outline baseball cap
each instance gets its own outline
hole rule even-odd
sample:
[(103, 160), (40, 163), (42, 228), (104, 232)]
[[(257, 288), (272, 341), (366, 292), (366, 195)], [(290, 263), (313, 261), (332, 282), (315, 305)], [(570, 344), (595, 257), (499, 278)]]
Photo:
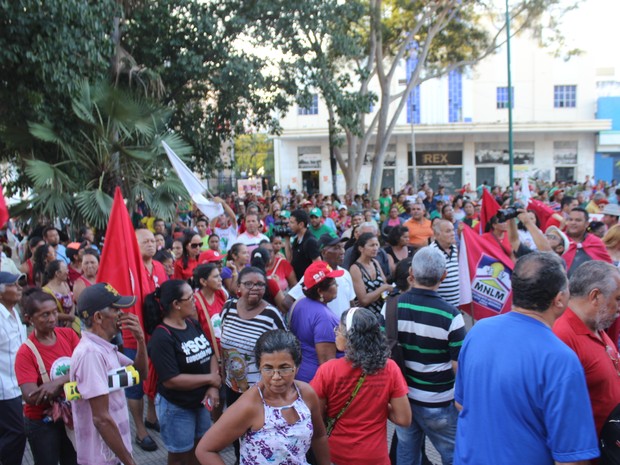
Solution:
[(320, 249), (338, 244), (347, 240), (346, 238), (342, 238), (337, 236), (335, 236), (329, 233), (325, 233), (320, 236), (320, 237), (318, 241)]
[(85, 319), (91, 316), (95, 313), (107, 307), (118, 308), (128, 308), (133, 306), (136, 300), (136, 296), (123, 296), (111, 285), (107, 283), (98, 283), (84, 289), (77, 302), (78, 313), (81, 318)]
[(279, 216), (282, 217), (289, 219), (291, 215), (290, 211), (286, 210), (281, 210)]
[(22, 273), (23, 274), (14, 274), (7, 272), (0, 272), (0, 284), (15, 284), (21, 279), (26, 277), (26, 275)]
[(338, 210), (342, 210), (342, 209), (346, 210), (348, 209), (346, 205), (342, 204), (338, 207)]
[(208, 249), (200, 254), (198, 262), (201, 264), (208, 263), (217, 262), (223, 260), (224, 257), (225, 256), (214, 250)]
[(322, 215), (322, 210), (316, 207), (311, 209), (309, 215), (311, 216), (315, 216), (320, 218)]
[(323, 261), (316, 261), (309, 266), (304, 273), (304, 288), (309, 289), (317, 285), (326, 279), (339, 277), (344, 274), (344, 270), (333, 270), (330, 265)]
[(564, 251), (563, 251), (562, 255), (566, 253), (568, 250), (570, 245), (569, 240), (565, 233), (564, 233), (556, 226), (550, 226), (546, 229), (545, 234), (552, 234), (556, 235), (561, 238), (560, 239), (564, 247)]

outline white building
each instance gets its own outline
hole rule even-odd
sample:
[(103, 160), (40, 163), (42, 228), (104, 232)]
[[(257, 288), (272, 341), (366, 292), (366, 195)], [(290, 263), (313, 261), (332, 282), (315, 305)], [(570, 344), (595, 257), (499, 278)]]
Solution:
[[(412, 114), (410, 104), (414, 101), (415, 141), (418, 182), (425, 181), (436, 187), (439, 183), (450, 189), (469, 183), (474, 187), (486, 180), (488, 184), (508, 185), (509, 181), (508, 148), (507, 72), (506, 52), (505, 48), (463, 74), (456, 72), (443, 78), (425, 82), (401, 114), (389, 144), (381, 186), (399, 188), (413, 177), (413, 161), (411, 155), (412, 127), (407, 116)], [(518, 37), (512, 40), (512, 84), (514, 91), (513, 119), (515, 179), (526, 173), (548, 180), (583, 180), (586, 174), (594, 174), (594, 159), (598, 132), (611, 129), (611, 121), (596, 119), (597, 89), (597, 69), (593, 59), (587, 55), (577, 56), (568, 61), (555, 58), (528, 38)], [(327, 112), (321, 100), (316, 98), (311, 108), (300, 108), (295, 104), (282, 120), (283, 134), (275, 140), (276, 183), (283, 187), (302, 189), (313, 188), (325, 193), (332, 193), (332, 178), (329, 160), (327, 123)], [(369, 162), (362, 170), (357, 191), (361, 192), (370, 179), (371, 167)], [(399, 78), (394, 80), (395, 91), (407, 77), (407, 64), (403, 62)], [(339, 193), (345, 192), (344, 176), (337, 175)]]

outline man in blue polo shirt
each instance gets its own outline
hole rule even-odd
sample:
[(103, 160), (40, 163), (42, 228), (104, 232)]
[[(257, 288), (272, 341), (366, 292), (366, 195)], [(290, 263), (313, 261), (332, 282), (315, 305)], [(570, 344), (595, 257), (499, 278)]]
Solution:
[(458, 413), (454, 405), (454, 382), (460, 348), (465, 335), (464, 321), (460, 312), (437, 293), (437, 289), (446, 275), (446, 258), (438, 248), (424, 247), (415, 253), (411, 266), (413, 287), (400, 297), (398, 303), (398, 341), (402, 348), (406, 366), (405, 375), (409, 390), (408, 395), (412, 412), (412, 424), (408, 427), (396, 427), (398, 439), (397, 464), (417, 465), (422, 463), (422, 449), (427, 436), (441, 456), (444, 465), (451, 465), (454, 453), (457, 417)]
[(513, 308), (511, 312), (479, 321), (468, 333), (460, 353), (455, 388), (455, 400), (461, 411), (459, 415), (454, 465), (550, 465), (583, 463), (599, 456), (596, 433), (583, 369), (575, 353), (552, 333), (551, 326), (564, 313), (569, 297), (566, 274), (562, 260), (556, 254), (534, 252), (519, 258), (512, 273)]

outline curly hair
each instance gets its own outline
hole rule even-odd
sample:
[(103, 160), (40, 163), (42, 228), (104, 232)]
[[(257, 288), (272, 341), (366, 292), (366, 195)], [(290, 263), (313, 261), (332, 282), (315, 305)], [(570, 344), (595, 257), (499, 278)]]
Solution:
[[(371, 375), (377, 372), (385, 367), (390, 353), (387, 343), (386, 337), (380, 326), (378, 319), (372, 311), (365, 308), (358, 308), (353, 316), (352, 321), (351, 328), (344, 330), (343, 334), (346, 339), (346, 344), (345, 348), (346, 358), (352, 363), (353, 367), (360, 367), (364, 373)], [(342, 313), (341, 320), (341, 327), (345, 329), (347, 314), (354, 309), (350, 309)]]

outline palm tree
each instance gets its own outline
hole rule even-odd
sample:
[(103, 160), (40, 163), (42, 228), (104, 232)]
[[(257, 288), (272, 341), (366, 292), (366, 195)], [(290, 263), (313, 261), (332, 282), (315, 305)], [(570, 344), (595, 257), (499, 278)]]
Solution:
[(87, 224), (96, 228), (105, 228), (111, 207), (114, 188), (119, 185), (128, 199), (128, 206), (132, 212), (138, 203), (145, 203), (153, 215), (167, 219), (173, 218), (178, 202), (188, 198), (187, 193), (168, 163), (160, 142), (165, 141), (181, 158), (192, 150), (179, 136), (168, 131), (166, 124), (171, 114), (171, 110), (105, 82), (93, 85), (83, 82), (77, 95), (71, 102), (76, 125), (68, 136), (58, 135), (51, 122), (30, 123), (30, 133), (40, 140), (55, 145), (59, 151), (60, 162), (54, 164), (34, 159), (26, 161), (26, 174), (32, 182), (33, 197), (17, 206), (14, 211), (29, 209), (29, 214), (51, 218), (69, 218), (74, 225)]

